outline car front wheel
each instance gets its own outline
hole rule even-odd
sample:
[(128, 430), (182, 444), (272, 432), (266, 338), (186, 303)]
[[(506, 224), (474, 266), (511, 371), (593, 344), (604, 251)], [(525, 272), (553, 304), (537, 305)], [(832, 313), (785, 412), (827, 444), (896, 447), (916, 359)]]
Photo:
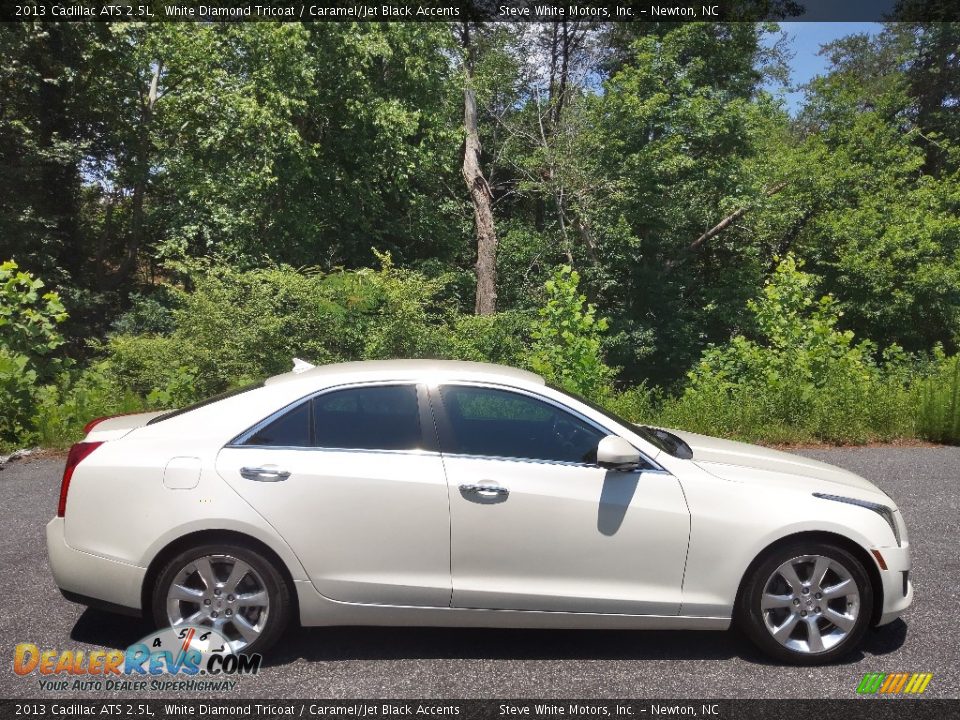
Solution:
[(748, 579), (739, 603), (737, 620), (750, 639), (766, 653), (784, 662), (807, 665), (828, 663), (856, 649), (862, 640), (869, 624), (873, 602), (873, 591), (867, 572), (860, 561), (845, 549), (829, 543), (797, 543), (774, 550), (764, 559)]
[(277, 640), (287, 623), (291, 612), (290, 590), (283, 578), (271, 563), (254, 550), (239, 544), (210, 544), (187, 550), (172, 558), (160, 572), (152, 597), (153, 617), (158, 627), (188, 625), (213, 629), (229, 642), (231, 652), (255, 653), (264, 651)]

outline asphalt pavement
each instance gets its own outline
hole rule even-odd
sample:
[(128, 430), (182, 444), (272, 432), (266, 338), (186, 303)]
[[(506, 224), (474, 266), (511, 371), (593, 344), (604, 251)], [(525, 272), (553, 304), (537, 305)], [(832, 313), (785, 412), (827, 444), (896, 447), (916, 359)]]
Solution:
[[(772, 664), (735, 632), (574, 631), (390, 628), (291, 628), (257, 676), (240, 678), (238, 687), (221, 697), (292, 698), (852, 698), (865, 672), (933, 672), (925, 697), (960, 697), (960, 630), (957, 619), (960, 608), (960, 448), (880, 448), (803, 450), (802, 454), (841, 466), (870, 479), (896, 498), (908, 525), (912, 547), (915, 602), (904, 619), (869, 633), (863, 649), (840, 664), (815, 668), (797, 668)], [(15, 460), (0, 471), (0, 698), (110, 698), (130, 695), (123, 692), (58, 693), (40, 690), (37, 674), (21, 677), (12, 672), (14, 645), (28, 641), (42, 648), (85, 650), (125, 648), (150, 630), (142, 621), (83, 608), (61, 598), (47, 566), (43, 527), (55, 511), (63, 458)], [(169, 694), (138, 694), (171, 699)], [(179, 697), (201, 697), (187, 692)]]

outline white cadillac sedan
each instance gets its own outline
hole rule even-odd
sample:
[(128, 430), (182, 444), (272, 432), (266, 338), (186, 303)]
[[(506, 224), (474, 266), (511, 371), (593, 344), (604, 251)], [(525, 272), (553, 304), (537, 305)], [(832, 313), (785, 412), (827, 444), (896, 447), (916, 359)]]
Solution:
[(452, 361), (379, 361), (314, 367), (296, 360), (294, 371), (182, 410), (99, 419), (88, 424), (86, 438), (71, 449), (64, 472), (57, 515), (46, 527), (50, 564), (63, 595), (76, 602), (146, 615), (160, 627), (186, 624), (219, 630), (236, 652), (264, 651), (292, 620), (305, 625), (381, 625), (724, 630), (735, 622), (763, 651), (784, 662), (813, 664), (831, 661), (857, 648), (869, 626), (892, 622), (912, 601), (909, 546), (903, 519), (892, 499), (868, 481), (844, 470), (793, 455), (679, 431), (637, 426), (545, 383), (538, 375), (501, 366)]

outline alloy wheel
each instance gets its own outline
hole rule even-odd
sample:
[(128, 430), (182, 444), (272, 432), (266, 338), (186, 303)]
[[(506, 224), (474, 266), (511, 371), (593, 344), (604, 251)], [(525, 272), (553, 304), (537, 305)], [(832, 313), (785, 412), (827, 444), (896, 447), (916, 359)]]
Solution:
[(186, 564), (176, 575), (167, 592), (166, 608), (169, 622), (172, 627), (184, 624), (213, 628), (229, 641), (231, 651), (238, 652), (258, 639), (266, 626), (268, 620), (270, 605), (266, 584), (260, 574), (244, 561), (226, 554), (200, 556)]
[(760, 612), (767, 630), (777, 642), (793, 651), (805, 654), (815, 654), (829, 651), (845, 640), (856, 625), (861, 605), (859, 588), (850, 571), (836, 559), (821, 555), (802, 555), (782, 563), (769, 577), (760, 596)]

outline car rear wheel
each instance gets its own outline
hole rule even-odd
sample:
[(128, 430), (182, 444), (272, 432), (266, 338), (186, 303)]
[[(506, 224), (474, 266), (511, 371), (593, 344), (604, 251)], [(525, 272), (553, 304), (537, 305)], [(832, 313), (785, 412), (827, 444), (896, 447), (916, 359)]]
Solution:
[(231, 651), (247, 653), (262, 652), (274, 643), (283, 631), (291, 614), (290, 590), (280, 573), (258, 552), (239, 544), (211, 544), (194, 548), (181, 553), (170, 560), (159, 574), (152, 598), (154, 620), (159, 627), (189, 625), (214, 629), (228, 641)]
[(761, 562), (748, 580), (738, 606), (738, 623), (754, 643), (768, 654), (784, 662), (807, 665), (828, 663), (856, 649), (862, 640), (869, 623), (873, 604), (872, 586), (863, 564), (844, 548), (828, 543), (804, 543), (800, 542), (774, 550)]

